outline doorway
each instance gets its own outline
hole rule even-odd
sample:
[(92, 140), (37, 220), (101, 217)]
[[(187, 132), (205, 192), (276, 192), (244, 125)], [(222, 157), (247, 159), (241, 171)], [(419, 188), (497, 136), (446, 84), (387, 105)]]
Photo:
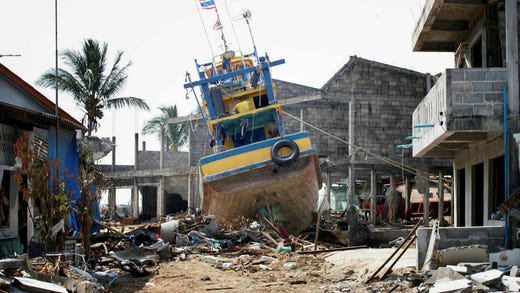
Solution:
[(471, 215), (471, 226), (484, 226), (484, 164), (480, 163), (472, 167), (472, 189), (471, 200), (472, 204)]

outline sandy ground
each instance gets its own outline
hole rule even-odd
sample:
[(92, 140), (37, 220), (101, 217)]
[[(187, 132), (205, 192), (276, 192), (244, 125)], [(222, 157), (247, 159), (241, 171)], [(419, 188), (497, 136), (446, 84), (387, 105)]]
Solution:
[[(362, 283), (387, 260), (396, 249), (367, 249), (369, 248), (328, 253), (310, 254), (284, 253), (278, 253), (255, 255), (247, 255), (243, 253), (230, 255), (221, 254), (215, 256), (195, 254), (187, 255), (185, 260), (172, 260), (148, 269), (155, 272), (148, 277), (136, 278), (130, 276), (118, 278), (110, 288), (112, 292), (202, 292), (209, 291), (232, 292), (389, 292), (412, 292), (413, 285), (405, 279), (415, 272), (415, 265), (416, 253), (415, 249), (409, 249), (394, 266), (393, 270), (380, 282), (378, 274), (369, 284)], [(393, 262), (393, 258), (385, 268)]]

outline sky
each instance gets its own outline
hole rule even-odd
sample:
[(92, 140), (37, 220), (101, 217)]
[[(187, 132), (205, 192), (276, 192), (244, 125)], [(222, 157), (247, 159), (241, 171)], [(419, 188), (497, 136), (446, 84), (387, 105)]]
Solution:
[[(93, 0), (87, 1), (57, 0), (57, 33), (55, 27), (55, 0), (2, 1), (0, 23), (0, 55), (17, 54), (22, 56), (0, 58), (0, 62), (54, 102), (55, 90), (34, 85), (36, 80), (47, 70), (55, 68), (55, 39), (57, 35), (58, 52), (67, 49), (80, 50), (84, 40), (90, 38), (107, 44), (111, 63), (116, 52), (123, 51), (123, 62), (133, 62), (128, 71), (127, 83), (118, 96), (131, 96), (144, 99), (151, 108), (149, 112), (131, 109), (117, 111), (107, 110), (96, 135), (100, 137), (117, 137), (116, 164), (133, 164), (134, 133), (140, 133), (139, 148), (146, 140), (147, 150), (160, 150), (157, 137), (141, 135), (141, 130), (148, 120), (159, 115), (158, 107), (177, 105), (180, 117), (196, 110), (196, 102), (192, 95), (187, 99), (183, 86), (187, 70), (195, 80), (196, 75), (194, 61), (206, 62), (223, 51), (219, 32), (211, 29), (217, 18), (215, 10), (201, 10), (197, 0), (151, 0), (147, 1), (127, 0)], [(272, 69), (273, 78), (313, 87), (320, 88), (354, 55), (363, 58), (421, 72), (435, 74), (453, 66), (453, 53), (437, 53), (412, 52), (412, 34), (421, 13), (425, 0), (298, 0), (215, 0), (229, 48), (247, 53), (252, 52), (252, 43), (246, 23), (240, 16), (246, 9), (252, 12), (251, 28), (259, 54), (268, 54), (271, 60), (285, 59), (286, 63)], [(80, 121), (83, 115), (70, 96), (59, 93), (59, 106)], [(100, 163), (111, 163), (111, 156), (106, 156)]]

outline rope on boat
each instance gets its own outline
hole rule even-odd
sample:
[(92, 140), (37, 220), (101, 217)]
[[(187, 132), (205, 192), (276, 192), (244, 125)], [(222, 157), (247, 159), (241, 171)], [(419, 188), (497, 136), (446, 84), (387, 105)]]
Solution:
[(352, 144), (345, 140), (340, 138), (317, 127), (289, 113), (285, 111), (283, 111), (284, 114), (312, 128), (330, 137), (347, 145), (350, 145), (355, 148), (354, 153), (358, 151), (362, 151), (367, 155), (371, 156), (406, 171), (415, 175), (425, 177), (429, 180), (432, 176), (434, 179), (439, 180), (439, 176), (409, 165), (405, 165), (405, 164), (386, 157), (370, 151), (363, 147)]

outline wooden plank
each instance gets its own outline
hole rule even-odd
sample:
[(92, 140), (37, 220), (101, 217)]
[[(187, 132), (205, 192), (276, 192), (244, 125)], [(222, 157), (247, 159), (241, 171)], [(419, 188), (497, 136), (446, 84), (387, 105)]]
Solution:
[(414, 235), (401, 252), (394, 260), (390, 266), (386, 268), (380, 276), (379, 278), (380, 280), (384, 278), (386, 275), (393, 267), (406, 251), (415, 240), (417, 237), (417, 235)]
[(381, 270), (398, 252), (405, 244), (415, 232), (419, 226), (422, 221), (422, 219), (420, 219), (416, 224), (412, 230), (403, 241), (390, 256), (386, 259), (384, 263), (374, 271), (364, 283), (366, 284), (372, 280)]

